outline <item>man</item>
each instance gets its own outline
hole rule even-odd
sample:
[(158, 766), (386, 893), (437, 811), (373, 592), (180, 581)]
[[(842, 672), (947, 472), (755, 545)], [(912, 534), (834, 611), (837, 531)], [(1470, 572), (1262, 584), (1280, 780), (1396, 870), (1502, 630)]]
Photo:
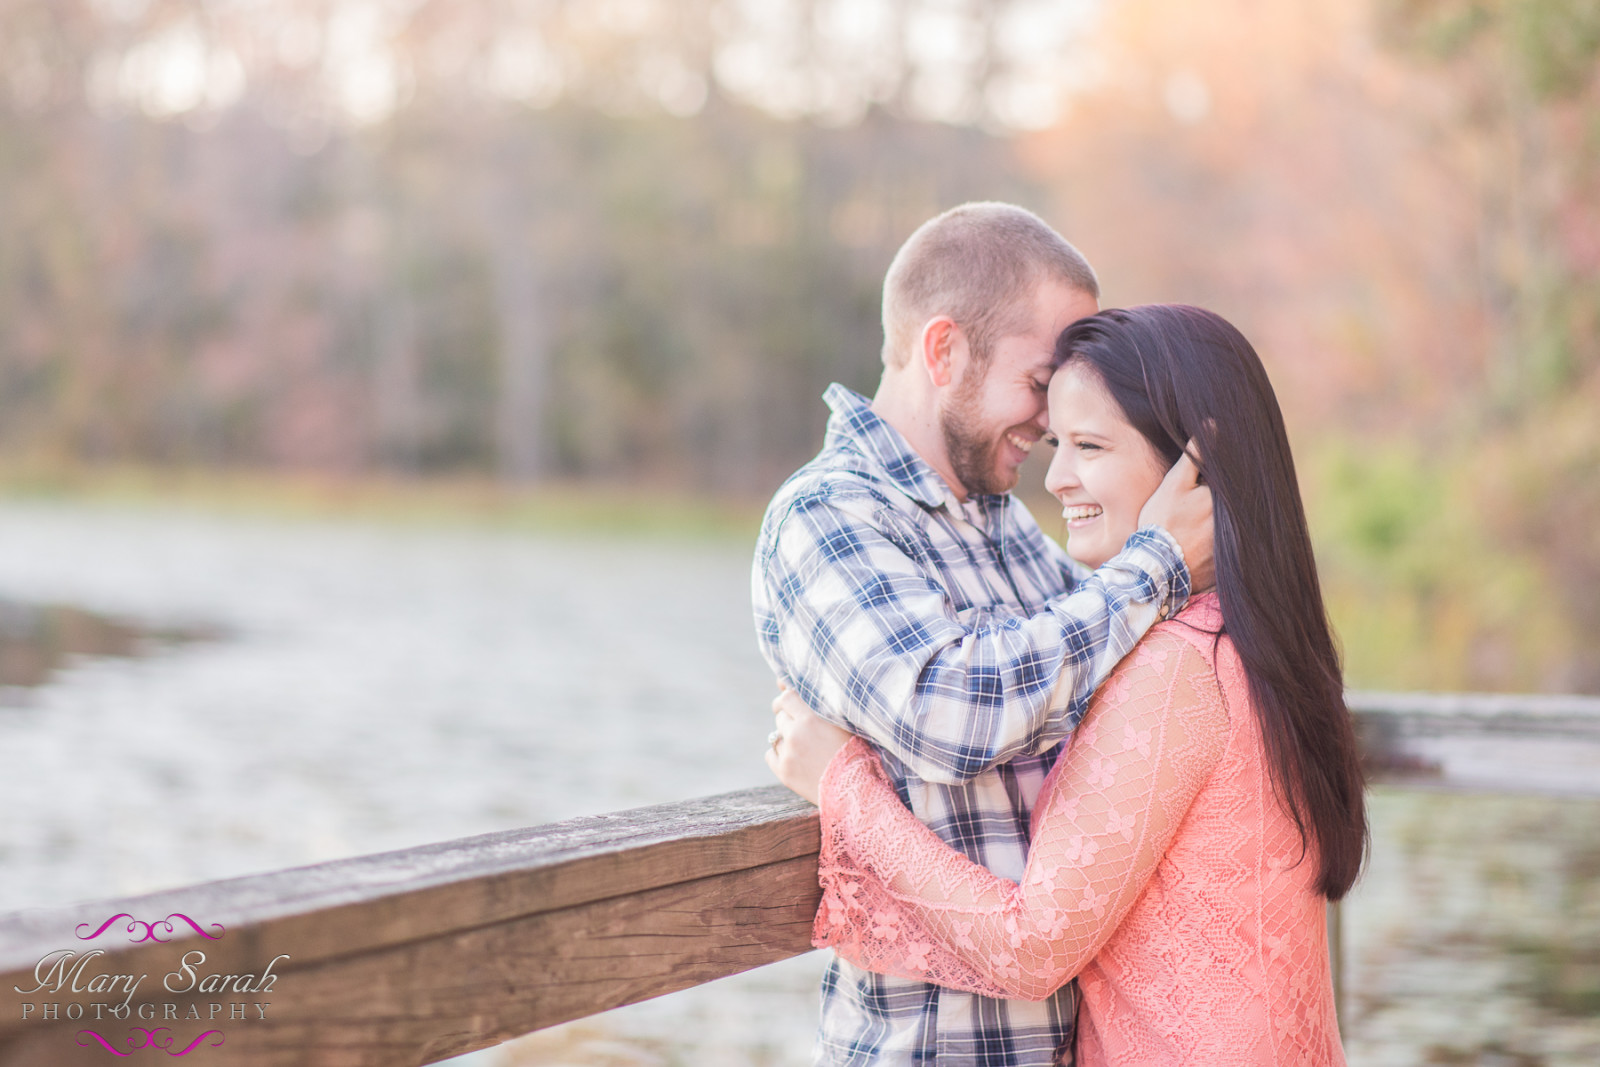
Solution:
[[(945, 841), (1002, 876), (1019, 879), (1025, 864), (1030, 810), (1061, 743), (1080, 719), (1093, 690), (1152, 623), (1183, 606), (1193, 580), (1210, 581), (1211, 498), (1182, 459), (1141, 514), (1142, 526), (1117, 557), (1091, 576), (1081, 575), (1011, 494), (1021, 463), (1047, 432), (1046, 397), (1056, 337), (1068, 323), (1098, 310), (1098, 282), (1081, 255), (1037, 217), (1013, 205), (964, 204), (924, 224), (897, 253), (884, 283), (884, 375), (871, 403), (835, 383), (825, 396), (833, 412), (823, 450), (780, 488), (766, 514), (755, 557), (752, 592), (762, 650), (775, 672), (820, 714), (873, 742), (906, 804)], [(1044, 1003), (1001, 1001), (860, 971), (835, 959), (825, 977), (816, 1062), (832, 1065), (1033, 1065), (1059, 1062), (1071, 1046), (1075, 1001), (1071, 986)]]

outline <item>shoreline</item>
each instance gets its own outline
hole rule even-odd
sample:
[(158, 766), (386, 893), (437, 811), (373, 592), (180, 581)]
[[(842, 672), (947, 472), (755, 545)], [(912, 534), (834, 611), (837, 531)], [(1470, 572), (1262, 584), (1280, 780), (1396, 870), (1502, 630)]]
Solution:
[(676, 540), (755, 540), (767, 498), (608, 482), (551, 481), (516, 485), (480, 475), (400, 477), (394, 475), (115, 464), (0, 464), (0, 502), (66, 502), (140, 509), (171, 508), (213, 515), (313, 521), (360, 521), (428, 528), (461, 528), (549, 534), (586, 534)]

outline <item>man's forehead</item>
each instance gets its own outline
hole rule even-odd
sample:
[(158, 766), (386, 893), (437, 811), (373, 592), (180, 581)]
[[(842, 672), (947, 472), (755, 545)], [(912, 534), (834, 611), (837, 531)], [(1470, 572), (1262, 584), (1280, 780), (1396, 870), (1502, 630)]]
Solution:
[(1036, 295), (1040, 308), (1052, 320), (1051, 327), (1056, 333), (1081, 318), (1097, 313), (1099, 309), (1098, 298), (1083, 289), (1056, 279), (1048, 279), (1040, 287)]
[(1080, 319), (1098, 313), (1098, 299), (1086, 291), (1055, 279), (1046, 279), (1037, 286), (1034, 293), (1032, 333), (1053, 354), (1055, 342), (1064, 329)]
[(1048, 378), (1055, 366), (1054, 350), (1056, 334), (1026, 333), (1003, 338), (993, 349), (994, 355), (991, 360), (991, 370), (1009, 377)]
[(1056, 365), (1053, 337), (1048, 345), (1030, 348), (1028, 357), (1026, 361), (1026, 370), (1032, 376), (1048, 376), (1054, 372)]

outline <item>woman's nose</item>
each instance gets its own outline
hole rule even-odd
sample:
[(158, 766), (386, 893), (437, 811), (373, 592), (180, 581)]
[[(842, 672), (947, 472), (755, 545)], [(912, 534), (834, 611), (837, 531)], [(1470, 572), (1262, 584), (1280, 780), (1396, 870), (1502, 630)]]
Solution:
[(1057, 447), (1046, 474), (1045, 485), (1047, 491), (1059, 497), (1065, 492), (1077, 487), (1078, 483), (1066, 442), (1061, 442)]

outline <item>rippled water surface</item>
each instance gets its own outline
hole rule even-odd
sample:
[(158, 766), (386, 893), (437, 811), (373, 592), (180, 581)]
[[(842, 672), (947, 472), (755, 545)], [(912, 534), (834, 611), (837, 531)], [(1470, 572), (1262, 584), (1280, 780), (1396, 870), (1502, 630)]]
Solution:
[[(72, 610), (159, 635), (134, 647), (52, 653), (35, 688), (5, 687), (0, 716), (0, 910), (119, 895), (767, 783), (762, 755), (771, 682), (756, 650), (748, 612), (748, 546), (732, 542), (678, 543), (208, 517), (188, 513), (7, 502), (0, 516), (0, 623)], [(1541, 799), (1381, 794), (1375, 798), (1373, 868), (1346, 911), (1349, 1056), (1356, 1064), (1600, 1064), (1600, 803)], [(822, 959), (814, 955), (542, 1033), (465, 1059), (476, 1064), (800, 1064), (806, 1062)]]

